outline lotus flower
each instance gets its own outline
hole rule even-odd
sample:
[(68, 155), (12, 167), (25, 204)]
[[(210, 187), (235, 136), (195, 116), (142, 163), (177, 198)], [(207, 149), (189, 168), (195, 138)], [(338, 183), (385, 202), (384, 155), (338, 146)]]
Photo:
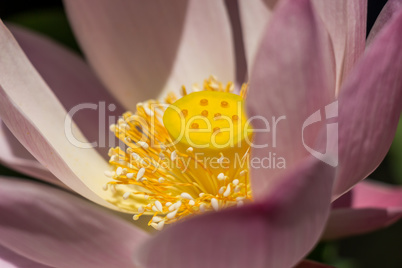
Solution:
[[(402, 82), (402, 13), (399, 0), (390, 0), (380, 15), (369, 37), (365, 41), (366, 1), (322, 1), (296, 0), (272, 1), (239, 1), (239, 6), (228, 1), (228, 12), (223, 1), (116, 2), (108, 1), (66, 1), (65, 5), (82, 48), (91, 66), (109, 91), (104, 88), (85, 62), (65, 49), (45, 38), (14, 26), (0, 28), (0, 116), (2, 120), (0, 141), (3, 149), (0, 154), (1, 162), (31, 176), (68, 189), (64, 190), (37, 182), (1, 177), (0, 264), (7, 267), (293, 267), (299, 263), (300, 267), (318, 267), (322, 265), (302, 260), (320, 238), (334, 238), (366, 232), (386, 226), (402, 217), (402, 189), (362, 180), (380, 164), (392, 141), (401, 111)], [(79, 104), (105, 102), (117, 116), (125, 110), (134, 110), (138, 101), (165, 96), (167, 91), (189, 83), (198, 82), (213, 73), (223, 81), (242, 82), (244, 68), (239, 40), (244, 40), (245, 58), (248, 66), (249, 90), (246, 101), (248, 116), (278, 117), (285, 115), (274, 148), (253, 149), (251, 155), (260, 159), (273, 152), (286, 158), (286, 169), (250, 169), (253, 201), (244, 205), (203, 214), (181, 221), (152, 236), (107, 210), (116, 208), (111, 191), (102, 191), (102, 185), (110, 180), (103, 175), (110, 167), (106, 159), (108, 150), (98, 143), (98, 150), (78, 148), (69, 142), (64, 132), (67, 112)], [(328, 154), (339, 152), (339, 165), (335, 168), (311, 155), (302, 142), (303, 126), (306, 119), (331, 103), (338, 103), (339, 142), (329, 139)], [(71, 128), (75, 138), (81, 142), (97, 140), (99, 134), (98, 111), (87, 109), (74, 116)], [(306, 135), (307, 146), (322, 149), (326, 126), (312, 127)], [(255, 132), (254, 140), (259, 144), (272, 142), (272, 133)], [(78, 198), (73, 191), (104, 207)], [(261, 128), (257, 121), (254, 128)]]

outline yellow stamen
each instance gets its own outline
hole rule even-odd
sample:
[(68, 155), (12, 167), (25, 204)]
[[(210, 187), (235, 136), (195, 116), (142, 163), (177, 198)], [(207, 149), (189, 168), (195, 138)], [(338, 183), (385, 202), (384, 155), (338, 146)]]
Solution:
[(116, 205), (135, 214), (134, 221), (145, 214), (153, 216), (148, 224), (158, 230), (162, 229), (164, 225), (207, 211), (215, 211), (232, 206), (240, 205), (251, 198), (247, 162), (249, 151), (249, 142), (252, 136), (251, 129), (246, 123), (243, 99), (247, 86), (242, 87), (241, 96), (231, 93), (234, 88), (233, 83), (223, 84), (212, 77), (204, 82), (203, 91), (189, 92), (182, 86), (182, 97), (178, 99), (174, 94), (169, 94), (164, 103), (153, 100), (138, 104), (136, 113), (126, 112), (120, 120), (110, 128), (128, 149), (124, 150), (118, 147), (109, 149), (110, 162), (115, 171), (104, 173), (113, 180), (102, 188), (113, 191), (118, 195), (122, 195), (124, 201), (119, 201)]

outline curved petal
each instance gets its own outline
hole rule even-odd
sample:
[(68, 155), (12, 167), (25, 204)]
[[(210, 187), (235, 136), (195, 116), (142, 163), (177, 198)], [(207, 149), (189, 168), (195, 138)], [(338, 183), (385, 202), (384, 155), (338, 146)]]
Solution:
[(199, 217), (195, 217), (171, 227), (156, 235), (139, 248), (135, 255), (135, 264), (141, 267), (173, 267), (177, 268), (188, 267), (214, 267), (218, 268), (235, 267), (263, 267), (288, 268), (296, 264), (313, 247), (321, 233), (328, 215), (330, 204), (330, 195), (334, 173), (332, 168), (315, 159), (309, 158), (290, 173), (283, 177), (280, 184), (271, 195), (262, 202), (256, 202), (240, 208), (224, 210), (216, 213), (210, 213)]
[[(316, 0), (312, 1), (317, 12), (320, 16), (328, 31), (331, 37), (336, 60), (337, 84), (336, 91), (338, 91), (342, 81), (349, 73), (352, 68), (363, 52), (365, 47), (367, 6), (367, 0), (350, 1), (346, 0), (336, 1), (329, 1)], [(273, 10), (278, 1), (272, 0), (240, 0), (239, 2), (241, 9), (242, 27), (244, 35), (244, 40), (248, 65), (252, 67), (258, 47), (267, 25), (271, 19)]]
[(49, 171), (34, 158), (14, 136), (0, 119), (0, 163), (10, 168), (22, 173), (62, 187), (67, 188), (63, 183), (59, 180)]
[(239, 0), (240, 15), (241, 19), (241, 23), (243, 35), (243, 40), (245, 48), (247, 62), (250, 72), (262, 37), (264, 36), (264, 32), (269, 21), (272, 16), (273, 8), (279, 0)]
[(239, 94), (242, 84), (248, 80), (247, 69), (247, 64), (246, 53), (243, 40), (244, 38), (242, 29), (241, 20), (240, 9), (238, 1), (224, 0), (230, 21), (232, 32), (234, 49), (235, 55), (236, 77), (235, 88), (233, 92)]
[(285, 1), (277, 8), (268, 27), (253, 68), (246, 103), (249, 118), (255, 130), (260, 129), (253, 138), (254, 147), (252, 151), (252, 158), (264, 159), (273, 157), (285, 164), (280, 167), (273, 165), (267, 168), (251, 169), (251, 176), (254, 198), (263, 198), (273, 183), (272, 179), (285, 169), (291, 167), (309, 153), (303, 145), (305, 141), (310, 147), (314, 143), (320, 129), (319, 124), (312, 124), (304, 131), (304, 123), (311, 115), (331, 102), (334, 97), (335, 74), (332, 50), (330, 46), (328, 36), (316, 17), (309, 0)]
[(367, 39), (367, 45), (370, 45), (375, 38), (380, 32), (383, 28), (398, 12), (402, 7), (402, 0), (388, 0), (381, 12), (377, 18), (371, 30)]
[(81, 1), (65, 0), (65, 5), (72, 24), (87, 58), (102, 80), (121, 103), (133, 111), (137, 102), (156, 97), (163, 89), (172, 90), (178, 90), (181, 86), (203, 81), (207, 77), (213, 74), (223, 81), (234, 80), (235, 76), (234, 55), (229, 19), (222, 0), (214, 1), (182, 0), (168, 1), (115, 1), (103, 0)]
[(330, 268), (334, 266), (331, 266), (324, 264), (308, 260), (304, 260), (296, 266), (293, 268)]
[(336, 93), (338, 94), (342, 84), (342, 81), (347, 77), (354, 66), (363, 53), (365, 48), (367, 11), (367, 0), (355, 0), (353, 1), (347, 0), (327, 1), (317, 0), (313, 0), (314, 6), (317, 10), (330, 35), (332, 42), (335, 55), (337, 76), (336, 85)]
[(147, 235), (129, 223), (88, 202), (66, 192), (38, 183), (12, 179), (2, 177), (0, 181), (1, 186), (0, 212), (1, 216), (0, 221), (0, 244), (22, 256), (52, 267), (132, 267), (131, 255), (141, 241), (146, 239)]
[(0, 267), (5, 268), (25, 268), (27, 267), (32, 268), (50, 268), (50, 266), (48, 266), (35, 262), (16, 253), (0, 245)]
[(335, 201), (338, 203), (342, 202), (344, 205), (336, 207), (332, 211), (323, 238), (326, 239), (332, 239), (369, 232), (381, 228), (383, 228), (393, 223), (402, 217), (402, 187), (393, 187), (376, 182), (364, 181), (356, 185), (345, 197), (343, 196)]
[(386, 208), (384, 209), (402, 207), (402, 186), (393, 186), (378, 182), (369, 180), (364, 180), (355, 186), (350, 192), (351, 197), (349, 197), (349, 207), (357, 209), (358, 208)]
[(96, 104), (96, 109), (88, 108), (79, 110), (73, 117), (74, 121), (89, 141), (94, 141), (98, 142), (97, 150), (106, 158), (109, 147), (106, 143), (109, 137), (109, 128), (107, 124), (106, 119), (112, 116), (116, 118), (121, 115), (124, 111), (120, 105), (108, 92), (97, 79), (87, 64), (79, 57), (67, 49), (40, 35), (16, 26), (7, 26), (32, 64), (60, 101), (64, 108), (68, 111), (79, 105), (88, 104)]
[(373, 171), (380, 163), (388, 151), (395, 134), (401, 111), (402, 103), (402, 34), (402, 9), (383, 30), (368, 49), (365, 55), (346, 82), (339, 98), (339, 171), (337, 176), (334, 195), (338, 197)]
[(108, 163), (92, 148), (85, 149), (78, 141), (84, 142), (88, 146), (86, 140), (74, 123), (69, 124), (68, 119), (71, 119), (62, 106), (43, 80), (38, 74), (24, 54), (11, 34), (1, 22), (0, 24), (0, 74), (0, 117), (11, 131), (21, 143), (40, 163), (50, 170), (53, 174), (70, 188), (95, 202), (115, 209), (116, 207), (104, 199), (111, 199), (111, 192), (102, 190), (102, 185), (108, 181), (103, 172), (109, 168)]

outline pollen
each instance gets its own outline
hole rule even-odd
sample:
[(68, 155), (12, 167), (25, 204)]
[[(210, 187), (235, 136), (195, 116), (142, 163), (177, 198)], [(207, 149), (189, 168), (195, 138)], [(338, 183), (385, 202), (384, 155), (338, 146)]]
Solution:
[(209, 211), (216, 211), (235, 206), (240, 206), (252, 199), (248, 168), (249, 142), (252, 138), (252, 129), (248, 123), (244, 108), (244, 100), (248, 86), (244, 84), (239, 95), (233, 93), (234, 88), (233, 83), (223, 84), (213, 77), (204, 81), (202, 91), (196, 84), (191, 90), (181, 87), (181, 96), (170, 93), (164, 101), (152, 100), (138, 104), (135, 112), (127, 112), (110, 128), (124, 145), (110, 149), (109, 154), (112, 170), (104, 173), (110, 180), (108, 184), (103, 185), (103, 189), (121, 197), (109, 201), (124, 210), (134, 214), (133, 219), (137, 220), (144, 215), (152, 215), (148, 225), (160, 231), (166, 225)]

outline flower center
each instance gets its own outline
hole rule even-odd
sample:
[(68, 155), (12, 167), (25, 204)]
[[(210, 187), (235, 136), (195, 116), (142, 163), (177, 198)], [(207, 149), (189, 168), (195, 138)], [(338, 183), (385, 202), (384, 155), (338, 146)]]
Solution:
[(113, 191), (117, 195), (123, 195), (124, 202), (114, 202), (117, 206), (134, 213), (134, 220), (145, 214), (152, 215), (149, 225), (160, 231), (165, 224), (172, 223), (186, 217), (205, 212), (242, 204), (246, 200), (251, 199), (248, 170), (248, 156), (252, 131), (244, 111), (244, 101), (242, 96), (247, 89), (244, 85), (240, 96), (232, 93), (233, 84), (229, 83), (225, 86), (212, 77), (205, 81), (203, 90), (187, 94), (187, 90), (183, 87), (182, 96), (179, 100), (173, 93), (164, 102), (150, 101), (138, 104), (136, 113), (127, 112), (111, 129), (127, 148), (118, 147), (110, 149), (109, 154), (114, 171), (106, 171), (106, 175), (113, 179), (103, 189)]
[(233, 93), (214, 91), (199, 91), (187, 95), (178, 100), (167, 108), (163, 116), (163, 122), (178, 151), (185, 152), (188, 148), (192, 148), (194, 154), (196, 154), (211, 158), (217, 157), (221, 154), (233, 161), (241, 154), (242, 157), (249, 147), (251, 135), (251, 130), (244, 112), (244, 102), (242, 97)]

